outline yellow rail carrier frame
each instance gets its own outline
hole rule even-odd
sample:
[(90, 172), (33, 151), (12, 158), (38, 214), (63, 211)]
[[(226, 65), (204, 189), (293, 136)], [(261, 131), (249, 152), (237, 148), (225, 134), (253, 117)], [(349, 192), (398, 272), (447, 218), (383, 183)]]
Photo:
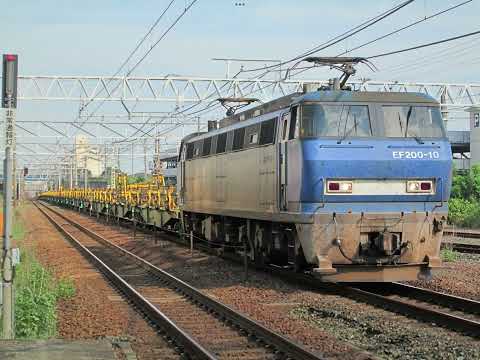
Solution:
[(113, 219), (134, 221), (146, 225), (175, 229), (179, 226), (180, 212), (177, 205), (176, 190), (175, 186), (167, 186), (162, 175), (155, 175), (147, 182), (132, 184), (128, 184), (127, 175), (118, 174), (115, 188), (107, 188), (65, 189), (61, 188), (55, 191), (48, 191), (39, 195), (39, 199), (44, 200), (50, 203), (87, 212), (91, 215), (102, 216)]

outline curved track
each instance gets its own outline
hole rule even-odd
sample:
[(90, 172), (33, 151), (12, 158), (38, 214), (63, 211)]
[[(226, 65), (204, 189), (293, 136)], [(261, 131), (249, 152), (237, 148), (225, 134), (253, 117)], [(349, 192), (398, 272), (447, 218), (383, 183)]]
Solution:
[(34, 203), (55, 226), (78, 247), (87, 258), (91, 261), (157, 326), (170, 337), (179, 351), (191, 358), (202, 359), (322, 359), (321, 355), (315, 353), (268, 329), (251, 319), (215, 300), (177, 278), (111, 242), (79, 224), (71, 220), (60, 212), (46, 205)]

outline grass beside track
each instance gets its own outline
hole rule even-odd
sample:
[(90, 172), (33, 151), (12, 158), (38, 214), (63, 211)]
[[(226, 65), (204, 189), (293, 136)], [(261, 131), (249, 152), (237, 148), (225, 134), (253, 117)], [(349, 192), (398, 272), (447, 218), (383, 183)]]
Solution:
[(55, 279), (51, 271), (46, 268), (36, 259), (34, 246), (26, 246), (25, 241), (26, 229), (21, 214), (27, 205), (19, 205), (15, 211), (12, 229), (12, 237), (16, 246), (20, 248), (21, 256), (21, 262), (15, 269), (14, 285), (15, 291), (15, 337), (19, 339), (45, 339), (57, 336), (57, 330), (56, 326), (57, 318), (56, 314), (57, 302), (62, 299), (67, 299), (75, 295), (75, 287), (72, 279)]

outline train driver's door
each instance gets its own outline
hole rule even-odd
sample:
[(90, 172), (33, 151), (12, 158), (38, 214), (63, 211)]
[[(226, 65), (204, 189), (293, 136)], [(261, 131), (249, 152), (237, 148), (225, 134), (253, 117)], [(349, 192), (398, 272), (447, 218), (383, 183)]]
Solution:
[(278, 155), (279, 163), (279, 203), (278, 201), (280, 211), (286, 211), (288, 203), (287, 200), (287, 182), (288, 178), (287, 174), (288, 170), (288, 165), (287, 161), (288, 157), (288, 147), (287, 145), (289, 136), (290, 120), (290, 114), (289, 112), (282, 115), (280, 126), (280, 130), (278, 134), (279, 138), (278, 140), (279, 148), (279, 157)]

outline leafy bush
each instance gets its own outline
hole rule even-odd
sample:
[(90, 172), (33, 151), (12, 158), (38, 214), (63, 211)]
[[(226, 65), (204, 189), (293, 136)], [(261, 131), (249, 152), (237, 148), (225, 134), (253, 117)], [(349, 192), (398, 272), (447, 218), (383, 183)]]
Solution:
[(449, 222), (459, 226), (468, 227), (480, 227), (480, 165), (475, 165), (465, 174), (457, 174), (453, 177), (452, 186), (451, 197), (449, 201)]
[(43, 268), (40, 263), (35, 260), (31, 254), (26, 253), (20, 265), (16, 267), (15, 289), (16, 293), (15, 300), (15, 328), (16, 338), (46, 338), (53, 337), (56, 333), (56, 290), (54, 280), (50, 273)]
[(480, 203), (475, 200), (468, 200), (460, 198), (452, 198), (449, 202), (449, 220), (450, 222), (459, 226), (470, 227), (476, 227), (480, 226)]
[(72, 279), (62, 279), (57, 282), (50, 272), (46, 270), (34, 257), (30, 252), (24, 253), (22, 261), (16, 269), (15, 288), (15, 328), (16, 338), (38, 339), (54, 337), (56, 334), (56, 305), (58, 300), (63, 299), (69, 299), (75, 295), (75, 287)]

